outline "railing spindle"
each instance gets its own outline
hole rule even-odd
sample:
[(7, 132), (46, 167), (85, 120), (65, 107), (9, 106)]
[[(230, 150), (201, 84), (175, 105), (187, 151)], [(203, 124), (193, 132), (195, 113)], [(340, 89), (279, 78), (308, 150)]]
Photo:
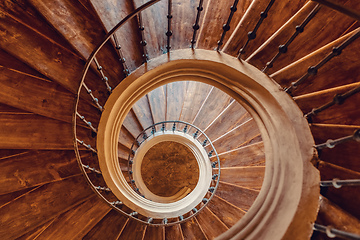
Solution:
[(321, 232), (326, 234), (329, 238), (333, 238), (337, 237), (345, 239), (351, 239), (358, 240), (360, 239), (360, 235), (355, 234), (340, 230), (335, 229), (330, 226), (325, 226), (315, 223), (313, 228), (315, 232), (316, 231)]
[(95, 153), (96, 155), (97, 153), (97, 151), (93, 148), (92, 148), (90, 144), (85, 144), (84, 141), (82, 141), (78, 139), (76, 139), (78, 143), (86, 148), (91, 151)]
[(217, 44), (218, 44), (216, 51), (219, 51), (221, 46), (223, 45), (223, 41), (227, 32), (230, 30), (230, 25), (232, 18), (234, 14), (237, 10), (237, 5), (239, 1), (240, 0), (234, 0), (234, 2), (232, 6), (230, 8), (230, 13), (227, 21), (223, 26), (223, 32), (220, 39)]
[(199, 3), (199, 4), (197, 8), (197, 13), (195, 23), (193, 26), (193, 36), (191, 42), (191, 48), (194, 49), (194, 46), (196, 42), (195, 37), (196, 39), (196, 34), (199, 29), (200, 28), (199, 23), (201, 12), (203, 9), (203, 0), (200, 0)]
[(123, 54), (121, 50), (121, 47), (116, 36), (116, 34), (114, 34), (113, 37), (114, 41), (116, 46), (115, 46), (117, 50), (120, 57), (120, 59), (119, 59), (122, 65), (123, 69), (124, 76), (127, 77), (130, 73), (129, 68), (127, 66), (125, 56), (124, 58)]
[(168, 21), (168, 29), (166, 33), (167, 39), (167, 47), (166, 45), (167, 52), (170, 52), (171, 46), (170, 44), (170, 40), (172, 35), (171, 26), (171, 20), (173, 16), (172, 15), (172, 0), (168, 0), (168, 13), (167, 17)]
[(108, 78), (105, 75), (103, 71), (103, 68), (102, 67), (98, 62), (96, 58), (94, 58), (94, 61), (97, 67), (97, 68), (101, 75), (102, 79), (102, 80), (105, 84), (108, 91), (110, 93), (112, 92), (112, 88), (110, 86), (108, 82)]
[(103, 108), (99, 103), (98, 99), (94, 97), (93, 92), (92, 94), (92, 90), (89, 89), (85, 83), (82, 83), (82, 85), (85, 89), (88, 94), (89, 94), (92, 99), (92, 100), (96, 105), (98, 109), (102, 112), (103, 110)]
[(333, 180), (323, 181), (320, 182), (320, 186), (323, 187), (328, 187), (341, 188), (343, 186), (360, 186), (360, 179), (352, 179), (342, 180), (335, 178)]
[(141, 13), (138, 13), (137, 17), (138, 21), (139, 27), (141, 38), (140, 44), (142, 47), (143, 51), (143, 55), (142, 55), (144, 63), (145, 62), (149, 61), (148, 60), (148, 55), (146, 47), (147, 43), (145, 40), (144, 28), (142, 18)]
[(84, 116), (80, 115), (77, 111), (76, 114), (85, 124), (89, 126), (94, 133), (97, 133), (97, 129), (93, 127), (91, 122), (87, 121)]
[(318, 150), (320, 150), (324, 148), (333, 148), (338, 144), (340, 144), (346, 142), (350, 140), (354, 140), (360, 142), (360, 129), (356, 129), (352, 135), (351, 135), (340, 138), (334, 140), (330, 139), (325, 142), (325, 143), (320, 144), (313, 146)]

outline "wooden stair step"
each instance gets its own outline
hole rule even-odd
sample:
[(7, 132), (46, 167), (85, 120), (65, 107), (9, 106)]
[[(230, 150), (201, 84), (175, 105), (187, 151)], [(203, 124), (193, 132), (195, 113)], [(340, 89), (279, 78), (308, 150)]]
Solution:
[[(249, 43), (245, 53), (243, 54), (242, 58), (245, 59), (254, 51), (261, 46), (261, 44), (267, 40), (272, 34), (282, 26), (303, 6), (306, 1), (304, 0), (298, 0), (294, 1), (286, 0), (284, 1), (275, 1), (268, 14), (267, 18), (263, 22), (257, 31), (256, 38)], [(253, 0), (247, 10), (229, 39), (227, 43), (224, 47), (224, 52), (229, 54), (233, 56), (237, 56), (240, 48), (242, 48), (248, 38), (248, 32), (252, 31), (260, 18), (260, 13), (265, 10), (267, 6), (270, 1)]]
[(245, 188), (230, 184), (220, 181), (219, 186), (216, 192), (216, 195), (239, 208), (244, 209), (242, 210), (247, 211), (251, 206), (255, 200), (259, 192), (251, 189)]
[(118, 144), (118, 157), (122, 159), (127, 160), (130, 152), (130, 149), (129, 149), (121, 144)]
[(184, 240), (184, 238), (180, 224), (178, 224), (174, 225), (165, 227), (165, 238), (163, 239), (170, 240)]
[[(121, 51), (124, 56), (126, 60), (126, 64), (130, 71), (135, 69), (142, 64), (142, 60), (143, 61), (141, 48), (138, 46), (141, 40), (139, 34), (138, 28), (138, 24), (135, 17), (115, 32), (118, 41), (121, 47)], [(135, 10), (134, 5), (129, 3), (125, 1), (116, 1), (116, 2), (109, 0), (100, 1), (90, 0), (93, 7), (107, 32), (108, 32), (117, 24), (124, 18)]]
[(146, 229), (146, 225), (143, 224), (135, 220), (131, 219), (129, 219), (125, 227), (118, 238), (118, 240), (139, 239), (139, 240), (143, 238)]
[[(322, 149), (320, 155), (320, 159), (326, 162), (330, 163), (359, 172), (360, 172), (360, 162), (358, 161), (358, 157), (360, 153), (359, 143), (355, 141), (349, 141), (344, 143), (336, 145), (333, 149), (326, 148)], [(355, 130), (360, 128), (360, 126), (334, 125), (330, 124), (311, 124), (310, 127), (316, 144), (324, 143), (329, 139), (336, 139), (347, 136), (353, 134)]]
[[(67, 0), (57, 0), (50, 2), (40, 2), (33, 0), (30, 1), (53, 27), (66, 39), (67, 39), (76, 51), (80, 53), (83, 58), (87, 59), (96, 46), (102, 41), (105, 36), (104, 30), (98, 19), (92, 9), (86, 9), (81, 3)], [(121, 65), (116, 54), (115, 49), (108, 43), (97, 53), (96, 57), (108, 77), (110, 86), (114, 87), (117, 85), (119, 77), (123, 76)]]
[(150, 107), (150, 105), (147, 94), (141, 98), (134, 104), (132, 108), (143, 129), (144, 129), (154, 124), (152, 114)]
[(83, 238), (84, 240), (91, 239), (117, 239), (122, 230), (127, 222), (128, 219), (125, 216), (113, 209), (103, 217)]
[(329, 180), (331, 180), (335, 178), (342, 179), (360, 179), (360, 172), (359, 172), (346, 168), (330, 163), (326, 162), (325, 162), (320, 160), (317, 166), (320, 172), (321, 178), (322, 181)]
[(85, 181), (84, 177), (81, 175), (52, 183), (46, 184), (17, 198), (9, 204), (5, 205), (0, 208), (0, 219), (3, 229), (6, 229), (6, 232), (0, 231), (0, 239), (14, 239), (35, 228), (45, 223), (50, 219), (73, 208), (94, 194), (93, 192)]
[(203, 240), (207, 240), (207, 239), (203, 231), (200, 227), (196, 219), (193, 218), (181, 224), (181, 226), (183, 237), (184, 240), (190, 240), (194, 239)]
[(187, 82), (183, 81), (179, 82), (168, 83), (166, 86), (166, 118), (165, 118), (167, 121), (172, 120), (179, 120), (184, 101), (186, 92), (187, 90)]
[(228, 106), (211, 124), (207, 129), (206, 127), (205, 133), (210, 139), (214, 140), (218, 138), (227, 132), (231, 131), (234, 128), (251, 118), (251, 116), (242, 105), (235, 100), (228, 105)]
[(8, 204), (15, 200), (15, 199), (20, 197), (35, 189), (35, 188), (39, 188), (39, 186), (35, 187), (33, 187), (25, 189), (23, 189), (18, 191), (12, 192), (6, 194), (0, 195), (0, 208), (7, 204)]
[(38, 237), (38, 239), (61, 239), (82, 238), (109, 212), (111, 208), (95, 194), (93, 197), (80, 205), (73, 208), (64, 213), (60, 214)]
[(232, 151), (226, 152), (220, 155), (219, 154), (220, 162), (220, 166), (223, 167), (229, 167), (252, 166), (264, 166), (265, 164), (265, 153), (264, 146), (263, 142), (258, 142), (253, 144), (238, 148)]
[[(213, 49), (217, 47), (217, 44), (223, 32), (223, 25), (227, 22), (230, 12), (230, 8), (233, 4), (233, 1), (208, 1), (207, 6), (203, 19), (200, 23), (200, 28), (197, 43), (197, 48), (206, 49)], [(230, 25), (230, 30), (226, 34), (223, 42), (225, 43), (229, 38), (235, 29), (238, 23), (243, 16), (249, 6), (252, 2), (249, 0), (244, 1), (240, 1), (237, 5), (237, 9), (234, 13)], [(223, 11), (219, 11), (220, 8)], [(216, 19), (216, 21), (213, 20)]]
[(54, 218), (43, 224), (34, 229), (33, 230), (26, 233), (20, 237), (18, 238), (15, 239), (17, 240), (24, 240), (37, 239), (40, 235), (46, 228), (52, 224), (52, 222), (57, 218)]
[(181, 111), (180, 120), (186, 122), (193, 123), (194, 120), (199, 110), (203, 104), (206, 98), (208, 97), (209, 93), (213, 87), (210, 85), (199, 82), (190, 81), (188, 84), (187, 91), (185, 95), (184, 103)]
[[(269, 69), (267, 73), (271, 74), (285, 67), (289, 64), (311, 53), (321, 47), (335, 40), (343, 35), (343, 34), (355, 21), (351, 18), (338, 13), (331, 9), (326, 7), (321, 7), (321, 8), (305, 27), (303, 32), (297, 36), (289, 46), (287, 52), (283, 54), (274, 62), (273, 67)], [(257, 50), (247, 59), (247, 62), (261, 69), (265, 67), (266, 63), (270, 61), (279, 51), (279, 46), (286, 43), (291, 36), (296, 32), (295, 27), (301, 24), (306, 18), (310, 12), (314, 9), (317, 4), (316, 2), (307, 2), (296, 14), (277, 31)]]
[(123, 127), (124, 127), (130, 132), (134, 139), (143, 131), (143, 129), (135, 114), (132, 108), (126, 116), (123, 123)]
[(215, 214), (211, 212), (208, 207), (205, 207), (196, 217), (197, 220), (207, 239), (213, 239), (218, 236), (222, 233), (228, 230), (228, 228)]
[(118, 141), (119, 143), (129, 149), (131, 149), (133, 143), (135, 139), (129, 131), (122, 125), (121, 128)]
[(228, 228), (230, 228), (244, 216), (246, 212), (237, 207), (236, 207), (223, 199), (215, 195), (210, 201), (207, 206)]
[(349, 213), (345, 211), (335, 204), (330, 201), (326, 198), (321, 196), (320, 201), (320, 207), (316, 222), (326, 226), (330, 225), (334, 228), (340, 230), (356, 234), (360, 234), (360, 220), (353, 216)]
[[(357, 76), (360, 73), (357, 64), (357, 53), (359, 50), (359, 45), (353, 42), (343, 50), (341, 55), (332, 59), (319, 69), (317, 75), (311, 76), (306, 80), (300, 84), (297, 88), (293, 90), (293, 95), (297, 96), (309, 93), (323, 90), (336, 87), (347, 84), (353, 83), (359, 81), (353, 76)], [(317, 50), (270, 75), (275, 80), (283, 87), (288, 87), (293, 82), (297, 80), (302, 76), (307, 73), (308, 68), (317, 64), (331, 52), (333, 47), (337, 47), (359, 29), (357, 29), (349, 33), (322, 47)], [(338, 66), (347, 66), (342, 69)]]
[(210, 123), (229, 105), (232, 99), (229, 95), (219, 89), (214, 87), (209, 96), (205, 101), (202, 107), (197, 114), (197, 115), (193, 123), (196, 126), (201, 129), (203, 129), (207, 128)]
[(0, 194), (4, 194), (21, 190), (36, 186), (45, 184), (53, 181), (57, 181), (70, 176), (81, 174), (74, 151), (70, 150), (71, 151), (32, 151), (0, 161), (0, 167), (3, 173), (0, 177), (0, 182), (3, 187), (0, 190)]
[(217, 139), (213, 140), (213, 144), (219, 154), (233, 150), (242, 146), (248, 145), (254, 142), (250, 141), (256, 137), (256, 136), (260, 135), (260, 133), (256, 123), (254, 119), (249, 119), (249, 120), (238, 126)]
[(166, 239), (164, 238), (165, 234), (165, 230), (164, 227), (157, 227), (147, 226), (143, 240), (157, 240)]
[(0, 149), (0, 160), (4, 160), (15, 156), (20, 156), (20, 155), (28, 153), (29, 151), (25, 149)]
[(221, 181), (235, 185), (248, 188), (250, 189), (259, 190), (261, 189), (265, 173), (265, 166), (252, 166), (248, 167), (237, 167), (225, 168), (221, 168)]
[[(162, 54), (166, 51), (166, 40), (165, 29), (167, 29), (167, 17), (166, 19), (167, 13), (168, 3), (165, 1), (160, 1), (147, 9), (141, 12), (142, 21), (144, 28), (144, 39), (147, 43), (146, 48), (150, 59), (154, 58)], [(146, 2), (143, 0), (133, 0), (135, 8), (137, 8)], [(138, 46), (140, 48), (140, 42)]]
[(157, 122), (165, 121), (166, 113), (166, 87), (165, 85), (155, 89), (148, 93), (148, 97), (150, 105), (152, 116), (154, 123), (159, 123)]

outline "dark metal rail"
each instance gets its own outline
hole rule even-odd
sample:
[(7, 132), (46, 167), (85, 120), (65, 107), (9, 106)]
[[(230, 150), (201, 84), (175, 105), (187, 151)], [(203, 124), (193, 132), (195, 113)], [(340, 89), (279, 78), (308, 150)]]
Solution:
[(191, 48), (193, 49), (196, 42), (195, 37), (196, 39), (196, 34), (199, 29), (200, 28), (199, 23), (201, 12), (202, 10), (203, 12), (203, 0), (200, 0), (199, 2), (199, 6), (197, 8), (197, 13), (195, 23), (193, 26), (193, 36), (191, 42)]
[(173, 16), (172, 15), (172, 0), (168, 0), (168, 13), (167, 17), (168, 21), (168, 28), (166, 33), (167, 39), (167, 47), (166, 45), (167, 52), (170, 52), (171, 47), (170, 43), (172, 34), (171, 27), (171, 21)]
[(355, 234), (333, 228), (330, 226), (325, 226), (315, 223), (313, 228), (314, 230), (319, 232), (326, 233), (326, 234), (329, 238), (333, 238), (337, 237), (345, 239), (358, 240), (360, 240), (360, 235)]
[(234, 14), (237, 10), (237, 5), (239, 1), (240, 0), (234, 0), (234, 2), (232, 6), (230, 8), (230, 13), (227, 21), (223, 26), (223, 32), (219, 41), (218, 40), (218, 45), (216, 51), (219, 51), (221, 46), (223, 45), (223, 41), (227, 32), (230, 30), (230, 25), (232, 18)]
[(333, 148), (337, 145), (348, 141), (353, 140), (360, 142), (360, 129), (356, 129), (352, 135), (351, 135), (340, 138), (334, 140), (330, 139), (325, 142), (325, 143), (320, 144), (313, 146), (318, 150), (320, 150), (324, 148)]
[(341, 188), (343, 186), (360, 186), (360, 179), (352, 179), (342, 180), (335, 178), (333, 180), (327, 181), (321, 181), (320, 183), (320, 187), (328, 187)]

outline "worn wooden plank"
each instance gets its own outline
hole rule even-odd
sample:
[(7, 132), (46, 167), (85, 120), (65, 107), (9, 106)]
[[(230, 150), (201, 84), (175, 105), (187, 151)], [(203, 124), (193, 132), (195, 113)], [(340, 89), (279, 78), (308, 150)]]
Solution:
[(34, 229), (33, 230), (26, 233), (20, 237), (15, 240), (30, 240), (37, 239), (38, 236), (56, 219), (54, 218)]
[[(284, 1), (275, 1), (273, 5), (268, 13), (268, 17), (262, 23), (257, 32), (257, 37), (249, 43), (245, 53), (243, 54), (242, 58), (245, 59), (264, 42), (276, 31), (292, 17), (303, 5), (307, 1), (303, 0), (286, 0)], [(270, 0), (266, 1), (258, 0), (254, 0), (250, 5), (226, 44), (224, 47), (224, 52), (234, 56), (238, 54), (240, 48), (242, 48), (248, 38), (248, 32), (252, 31), (260, 18), (260, 13), (265, 10)]]
[[(116, 36), (121, 48), (122, 53), (126, 60), (126, 64), (130, 69), (128, 70), (133, 70), (142, 64), (143, 59), (142, 56), (142, 51), (138, 44), (139, 44), (141, 40), (138, 29), (138, 24), (135, 18), (123, 25), (116, 33)], [(132, 1), (114, 1), (110, 0), (100, 1), (92, 0), (90, 1), (98, 15), (104, 27), (108, 32), (119, 22), (125, 17), (129, 14), (135, 10)]]
[(21, 236), (25, 232), (29, 231), (43, 224), (52, 218), (72, 208), (94, 194), (93, 192), (85, 181), (83, 176), (77, 176), (60, 181), (44, 185), (16, 199), (9, 204), (5, 205), (0, 208), (0, 220), (2, 227), (0, 230), (0, 239), (13, 239)]
[(162, 86), (158, 88), (157, 88), (152, 91), (148, 93), (148, 97), (150, 105), (151, 112), (154, 123), (159, 123), (157, 122), (165, 121), (166, 113), (166, 86)]
[[(208, 49), (213, 49), (217, 47), (217, 44), (223, 32), (223, 25), (227, 22), (230, 12), (230, 8), (233, 4), (234, 1), (218, 1), (210, 0), (206, 9), (205, 15), (200, 27), (197, 43), (197, 48)], [(244, 1), (240, 1), (237, 5), (237, 10), (234, 14), (231, 21), (230, 26), (230, 30), (225, 34), (224, 42), (226, 42), (233, 32), (249, 6), (253, 0), (246, 0)], [(221, 11), (218, 10), (221, 9)]]
[(120, 132), (118, 142), (122, 145), (129, 149), (130, 149), (135, 139), (134, 138), (128, 130), (123, 126), (122, 125)]
[[(322, 7), (305, 28), (303, 32), (297, 36), (288, 48), (287, 52), (283, 54), (274, 62), (273, 67), (268, 70), (269, 75), (270, 74), (279, 70), (291, 63), (309, 54), (342, 36), (342, 35), (354, 22), (354, 20), (330, 9), (326, 7)], [(310, 1), (301, 9), (257, 50), (247, 59), (248, 62), (261, 69), (278, 53), (280, 45), (285, 44), (290, 37), (296, 32), (295, 27), (303, 22), (307, 16), (315, 7), (318, 4)]]
[(360, 220), (353, 216), (349, 213), (345, 211), (335, 204), (331, 202), (331, 201), (324, 197), (320, 197), (320, 207), (319, 212), (317, 218), (317, 222), (319, 222), (324, 225), (330, 225), (336, 229), (356, 234), (360, 234)]
[(212, 199), (208, 204), (207, 206), (224, 224), (229, 228), (231, 227), (245, 215), (245, 211), (241, 210), (241, 209), (236, 207), (223, 199), (215, 195)]
[(265, 171), (265, 166), (252, 166), (250, 167), (240, 167), (222, 168), (221, 171), (221, 181), (235, 185), (248, 188), (250, 189), (259, 190), (261, 189), (264, 177)]
[[(166, 37), (165, 33), (167, 28), (167, 1), (160, 1), (149, 8), (145, 10), (141, 13), (142, 21), (144, 28), (144, 39), (147, 43), (146, 48), (150, 59), (158, 56), (162, 54), (166, 51)], [(136, 9), (137, 8), (147, 2), (146, 0), (133, 0)], [(140, 47), (140, 42), (138, 46)]]
[(12, 1), (10, 0), (5, 0), (0, 2), (0, 7), (2, 15), (9, 15), (17, 21), (21, 23), (26, 25), (38, 33), (49, 38), (53, 41), (72, 51), (71, 45), (56, 32), (46, 21), (40, 13), (33, 7), (29, 1), (23, 0)]
[(360, 20), (360, 6), (359, 6), (357, 1), (352, 0), (344, 3), (344, 1), (338, 0), (313, 0), (315, 1), (326, 6), (335, 10), (339, 12), (355, 19), (358, 21)]
[[(73, 150), (73, 132), (72, 125), (70, 124), (36, 115), (24, 114), (26, 115), (8, 114), (0, 115), (0, 148), (7, 149), (66, 149)], [(78, 134), (78, 138), (95, 146), (94, 139), (90, 136), (91, 132), (82, 128), (78, 128), (77, 132)]]
[(142, 131), (143, 130), (141, 125), (137, 119), (135, 114), (132, 109), (131, 109), (127, 115), (124, 120), (123, 125), (131, 134), (135, 139)]
[(187, 88), (187, 82), (183, 81), (181, 82), (176, 82), (170, 83), (166, 85), (166, 118), (165, 118), (167, 121), (172, 120), (179, 120)]
[(258, 142), (253, 144), (238, 148), (232, 151), (226, 152), (220, 155), (219, 154), (220, 162), (220, 166), (223, 167), (229, 167), (252, 166), (264, 166), (265, 164), (265, 157), (264, 146), (263, 142)]
[[(297, 88), (293, 90), (293, 95), (296, 96), (340, 86), (346, 84), (354, 83), (359, 81), (359, 69), (357, 63), (357, 58), (360, 45), (356, 43), (356, 40), (343, 50), (341, 55), (333, 58), (322, 67), (318, 71), (317, 75), (311, 76), (306, 80), (300, 84)], [(270, 76), (282, 86), (287, 87), (293, 82), (297, 80), (307, 72), (309, 66), (313, 66), (320, 62), (324, 58), (332, 51), (332, 48), (338, 46), (353, 34), (357, 29), (345, 35), (304, 57), (270, 75)]]
[(66, 239), (77, 238), (79, 239), (86, 235), (87, 232), (91, 229), (110, 211), (110, 207), (98, 197), (94, 195), (93, 197), (80, 205), (63, 213), (57, 217), (53, 223), (48, 227), (38, 236), (38, 239), (59, 239), (61, 238)]
[(0, 184), (3, 186), (0, 190), (0, 194), (4, 194), (36, 186), (45, 184), (49, 182), (60, 180), (67, 177), (81, 173), (77, 163), (74, 151), (70, 150), (71, 151), (31, 151), (21, 155), (8, 158), (8, 159), (0, 161), (0, 167), (3, 173), (0, 177)]
[(0, 149), (0, 160), (4, 160), (15, 156), (18, 156), (28, 153), (28, 150), (20, 149)]
[(169, 226), (165, 227), (165, 238), (163, 239), (170, 240), (184, 240), (184, 238), (180, 224), (176, 224), (178, 225)]
[(228, 228), (215, 214), (211, 212), (208, 207), (205, 207), (201, 212), (201, 213), (196, 216), (196, 218), (205, 235), (207, 239), (213, 239), (219, 235), (227, 230), (228, 230)]
[(31, 187), (33, 188), (29, 188), (6, 194), (0, 195), (0, 208), (7, 204), (8, 204), (12, 201), (13, 201), (17, 198), (22, 196), (22, 195), (26, 194), (31, 191), (39, 187)]
[(134, 104), (132, 108), (135, 114), (143, 129), (144, 129), (154, 124), (151, 110), (149, 100), (147, 95), (145, 95)]
[(230, 131), (225, 134), (217, 139), (213, 140), (213, 144), (219, 154), (233, 150), (242, 146), (249, 145), (250, 143), (254, 143), (253, 139), (260, 134), (259, 130), (256, 123), (254, 119), (249, 120)]
[[(359, 143), (355, 141), (351, 141), (338, 145), (332, 149), (326, 148), (321, 150), (320, 157), (321, 160), (346, 168), (356, 171), (360, 172), (360, 162), (358, 161), (358, 157), (360, 153)], [(360, 128), (360, 126), (333, 125), (324, 124), (311, 124), (311, 130), (316, 144), (324, 143), (329, 139), (335, 139), (350, 135), (352, 135), (355, 130)]]
[(126, 240), (128, 239), (141, 240), (143, 237), (147, 226), (137, 221), (130, 219), (129, 220), (126, 225), (118, 239), (119, 240)]
[(118, 157), (124, 160), (127, 160), (130, 152), (130, 149), (120, 144), (118, 144)]
[(199, 226), (197, 221), (193, 218), (181, 224), (182, 233), (183, 233), (184, 240), (190, 240), (194, 239), (205, 240), (207, 239)]
[(234, 100), (228, 106), (210, 125), (205, 131), (205, 133), (210, 139), (214, 140), (216, 139), (227, 132), (231, 131), (232, 129), (250, 119), (251, 115), (247, 112), (245, 108), (241, 106), (238, 102)]
[(147, 226), (143, 240), (161, 240), (166, 238), (164, 238), (165, 234), (165, 228), (163, 227), (155, 227)]
[(229, 105), (232, 99), (231, 97), (224, 92), (217, 88), (213, 88), (209, 96), (205, 101), (202, 107), (197, 114), (197, 115), (193, 123), (193, 124), (201, 129), (203, 129), (207, 128), (212, 121)]
[(355, 171), (350, 169), (339, 166), (329, 163), (323, 161), (319, 161), (318, 166), (317, 166), (320, 172), (321, 178), (321, 180), (331, 180), (335, 178), (342, 179), (359, 179), (360, 177), (360, 172)]
[[(357, 108), (357, 104), (360, 100), (360, 94), (358, 93), (346, 99), (343, 104), (339, 105), (335, 105), (317, 114), (312, 116), (312, 122), (315, 123), (333, 124), (352, 125), (360, 125), (359, 116), (359, 112)], [(356, 83), (345, 85), (335, 88), (325, 90), (300, 96), (295, 98), (296, 102), (303, 112), (305, 114), (309, 113), (313, 108), (317, 108), (327, 103), (332, 101), (334, 96), (337, 94), (343, 94), (352, 89), (356, 87), (360, 86), (359, 82)]]
[(93, 239), (117, 239), (122, 230), (125, 226), (127, 219), (126, 217), (115, 210), (111, 210), (105, 217), (101, 219), (101, 221), (96, 224), (83, 238), (84, 240)]
[(216, 195), (221, 198), (241, 209), (245, 211), (247, 211), (251, 206), (255, 200), (259, 192), (254, 190), (237, 186), (220, 181), (219, 186), (216, 192)]

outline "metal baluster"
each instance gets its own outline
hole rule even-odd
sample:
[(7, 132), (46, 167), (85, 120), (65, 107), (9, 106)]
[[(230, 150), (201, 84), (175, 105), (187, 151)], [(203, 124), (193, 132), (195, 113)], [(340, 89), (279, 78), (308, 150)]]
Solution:
[(108, 82), (108, 78), (105, 75), (103, 71), (102, 67), (98, 62), (96, 58), (94, 58), (94, 61), (97, 67), (97, 68), (101, 75), (102, 79), (102, 80), (105, 84), (108, 91), (110, 94), (112, 91), (112, 90)]
[(102, 112), (103, 110), (103, 108), (99, 103), (98, 99), (94, 97), (93, 92), (92, 94), (92, 90), (91, 90), (87, 87), (85, 83), (82, 83), (83, 86), (92, 99), (92, 100), (96, 105), (98, 109)]
[(315, 145), (315, 148), (318, 150), (320, 150), (327, 147), (328, 148), (333, 148), (338, 144), (343, 143), (350, 140), (354, 140), (360, 142), (360, 129), (358, 129), (354, 131), (353, 135), (351, 135), (340, 138), (334, 140), (330, 139), (326, 141), (327, 142), (321, 144)]
[(167, 225), (166, 224), (168, 223), (168, 219), (166, 218), (163, 219), (163, 224)]
[(143, 62), (147, 62), (148, 58), (148, 55), (146, 47), (147, 43), (145, 40), (144, 28), (142, 20), (141, 13), (138, 13), (137, 17), (139, 26), (140, 33), (141, 35), (141, 39), (140, 43), (142, 47), (143, 51), (143, 53), (142, 58), (143, 56)]
[(330, 226), (325, 226), (315, 223), (313, 228), (315, 232), (316, 231), (326, 233), (326, 234), (329, 238), (333, 238), (337, 237), (347, 239), (353, 239), (358, 240), (360, 239), (360, 235), (359, 235), (352, 233), (347, 232), (340, 230), (335, 229)]
[(96, 169), (91, 167), (88, 165), (86, 165), (82, 164), (82, 165), (84, 168), (89, 170), (97, 174), (103, 174), (98, 170)]
[(344, 49), (357, 38), (360, 36), (360, 27), (359, 30), (352, 35), (348, 38), (341, 44), (337, 47), (333, 48), (331, 53), (330, 53), (316, 65), (314, 66), (310, 66), (308, 69), (306, 74), (305, 74), (296, 81), (291, 83), (290, 87), (285, 88), (285, 92), (291, 94), (292, 89), (297, 87), (297, 86), (306, 80), (309, 76), (317, 74), (318, 70), (334, 57), (339, 56), (342, 52), (343, 48)]
[(202, 202), (205, 204), (209, 201), (207, 198), (203, 198)]
[(212, 150), (208, 153), (208, 157), (211, 157), (213, 152), (215, 151), (213, 150)]
[(276, 0), (271, 0), (265, 10), (266, 11), (261, 12), (260, 14), (260, 18), (255, 27), (253, 30), (253, 31), (248, 32), (248, 38), (245, 44), (239, 51), (239, 53), (237, 57), (239, 60), (241, 57), (241, 55), (245, 53), (246, 48), (251, 40), (254, 40), (256, 37), (256, 33), (258, 29), (262, 23), (263, 21), (267, 16), (268, 12), (275, 1)]
[(321, 187), (328, 187), (341, 188), (343, 186), (360, 186), (360, 179), (352, 179), (342, 180), (335, 178), (333, 180), (327, 181), (321, 181), (320, 184)]
[(120, 59), (119, 59), (121, 63), (122, 63), (124, 76), (127, 77), (130, 73), (129, 69), (128, 68), (126, 63), (126, 59), (125, 59), (121, 50), (121, 47), (116, 36), (116, 34), (113, 34), (113, 38), (116, 46), (116, 48), (120, 57)]
[(176, 122), (173, 123), (172, 131), (175, 131), (176, 129)]
[(208, 139), (205, 139), (202, 145), (204, 148), (206, 146)]
[(172, 15), (172, 0), (168, 0), (168, 13), (167, 17), (168, 21), (168, 29), (166, 33), (167, 39), (167, 47), (166, 45), (167, 52), (170, 52), (171, 46), (170, 44), (170, 40), (172, 35), (171, 26), (171, 20), (173, 16)]
[(138, 213), (134, 211), (135, 212), (133, 212), (128, 215), (135, 217), (139, 214)]
[(193, 36), (191, 42), (191, 48), (193, 49), (196, 42), (195, 37), (196, 39), (196, 34), (199, 29), (200, 28), (199, 23), (201, 12), (203, 9), (203, 0), (200, 0), (199, 2), (199, 6), (197, 8), (197, 13), (195, 23), (193, 26)]
[(151, 134), (153, 134), (154, 135), (156, 131), (156, 129), (154, 125), (153, 124)]
[(162, 126), (161, 131), (164, 132), (166, 130), (165, 125), (165, 123), (162, 123)]
[(195, 138), (198, 136), (199, 130), (197, 130), (193, 135), (194, 139)]
[(360, 86), (356, 87), (343, 94), (336, 94), (333, 99), (333, 100), (317, 108), (312, 109), (312, 111), (304, 115), (308, 120), (310, 122), (312, 121), (311, 117), (318, 114), (319, 113), (336, 104), (339, 105), (343, 104), (346, 99), (355, 94), (359, 92), (360, 92)]
[(223, 41), (228, 30), (229, 32), (230, 28), (230, 25), (232, 18), (234, 14), (237, 10), (237, 5), (239, 1), (240, 0), (234, 0), (234, 2), (232, 6), (230, 8), (230, 14), (226, 23), (227, 24), (224, 24), (222, 28), (223, 28), (223, 32), (219, 41), (218, 40), (218, 45), (216, 51), (219, 51), (221, 46), (223, 45)]
[(315, 7), (309, 14), (301, 24), (295, 27), (295, 31), (293, 35), (289, 38), (285, 44), (279, 46), (279, 50), (277, 54), (269, 61), (263, 69), (262, 72), (267, 72), (267, 70), (273, 67), (273, 63), (279, 58), (281, 54), (283, 54), (287, 52), (288, 47), (299, 34), (303, 32), (305, 27), (316, 14), (320, 9), (322, 5), (318, 4)]
[(85, 142), (78, 139), (76, 139), (78, 143), (82, 145), (89, 150), (90, 150), (96, 154), (97, 154), (97, 151), (90, 146), (92, 145), (88, 144), (88, 145), (84, 143)]
[(115, 202), (111, 202), (110, 204), (116, 206), (122, 206), (123, 204), (123, 202), (119, 201), (113, 201)]
[(112, 190), (110, 188), (106, 187), (96, 186), (95, 189), (101, 191), (109, 192)]
[(91, 122), (87, 121), (84, 116), (80, 115), (77, 111), (76, 114), (83, 122), (89, 126), (94, 133), (97, 133), (97, 130), (93, 127)]
[(186, 124), (183, 130), (184, 133), (186, 133), (188, 128), (188, 125)]

